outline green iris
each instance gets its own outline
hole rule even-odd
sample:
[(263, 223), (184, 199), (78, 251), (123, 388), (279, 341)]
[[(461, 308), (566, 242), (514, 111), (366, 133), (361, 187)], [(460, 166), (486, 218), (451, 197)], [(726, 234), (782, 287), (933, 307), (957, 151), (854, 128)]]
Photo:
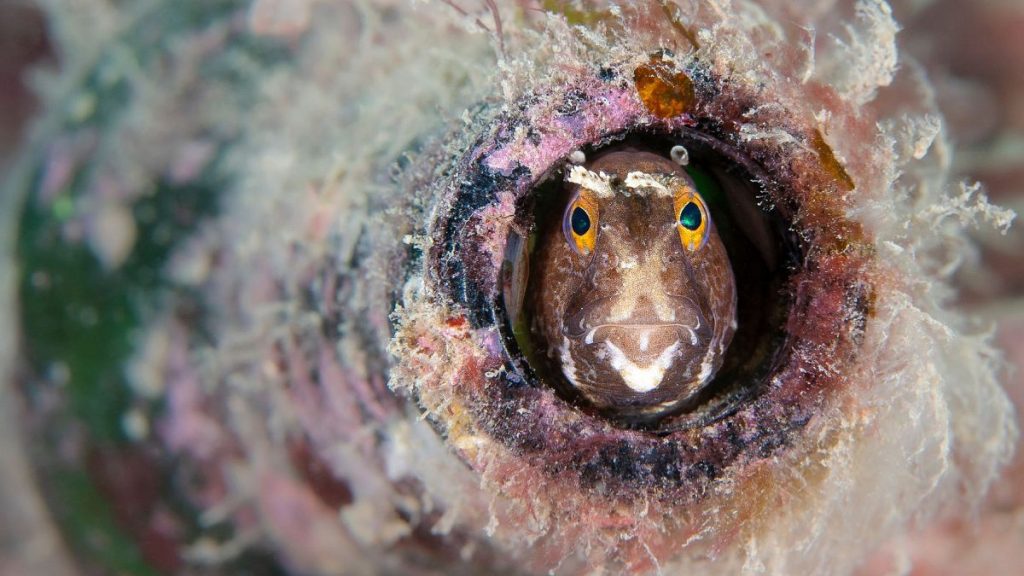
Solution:
[(679, 221), (682, 226), (688, 230), (695, 231), (701, 226), (702, 218), (701, 212), (698, 206), (692, 202), (688, 202), (680, 212)]

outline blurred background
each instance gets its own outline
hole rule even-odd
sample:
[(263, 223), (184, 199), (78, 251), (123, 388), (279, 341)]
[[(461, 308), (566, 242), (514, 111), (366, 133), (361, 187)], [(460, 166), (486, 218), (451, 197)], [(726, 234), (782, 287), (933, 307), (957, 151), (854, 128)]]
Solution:
[[(946, 115), (948, 135), (955, 146), (954, 169), (963, 179), (981, 181), (992, 203), (1024, 213), (1024, 0), (908, 0), (894, 3), (896, 18), (905, 25), (900, 37), (902, 49), (922, 63), (936, 89), (934, 97)], [(1007, 360), (1004, 383), (1020, 412), (1024, 409), (1024, 279), (1024, 225), (1018, 220), (1005, 235), (986, 227), (976, 230), (976, 248), (957, 274), (957, 303), (982, 325), (988, 323), (996, 326), (993, 337)], [(1024, 457), (1020, 451), (981, 513), (979, 527), (950, 523), (935, 526), (916, 536), (910, 544), (915, 562), (914, 574), (967, 574), (1008, 573), (1024, 574)], [(6, 388), (0, 403), (0, 575), (65, 573), (72, 571), (33, 487), (33, 482), (20, 449), (17, 401)], [(30, 0), (0, 0), (0, 173), (6, 177), (31, 129), (32, 116), (40, 108), (33, 92), (33, 77), (37, 70), (59, 70), (61, 60), (52, 46), (44, 13)], [(9, 250), (16, 197), (0, 197), (0, 247)], [(0, 309), (14, 300), (9, 253), (0, 254)], [(17, 343), (9, 322), (0, 310), (0, 367), (5, 366)], [(864, 573), (887, 572), (891, 559), (883, 551)]]

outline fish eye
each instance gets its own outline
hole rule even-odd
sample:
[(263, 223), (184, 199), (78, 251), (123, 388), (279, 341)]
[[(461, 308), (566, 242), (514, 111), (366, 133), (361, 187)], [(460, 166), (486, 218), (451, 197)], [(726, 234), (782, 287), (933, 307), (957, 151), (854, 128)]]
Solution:
[(687, 186), (683, 186), (675, 195), (675, 208), (677, 228), (682, 245), (688, 250), (693, 251), (702, 247), (708, 238), (709, 228), (709, 219), (705, 202), (696, 191)]
[(589, 255), (596, 247), (597, 232), (599, 228), (596, 224), (599, 216), (599, 208), (596, 200), (590, 191), (583, 189), (569, 204), (566, 210), (563, 223), (563, 230), (566, 240), (576, 253), (585, 256)]

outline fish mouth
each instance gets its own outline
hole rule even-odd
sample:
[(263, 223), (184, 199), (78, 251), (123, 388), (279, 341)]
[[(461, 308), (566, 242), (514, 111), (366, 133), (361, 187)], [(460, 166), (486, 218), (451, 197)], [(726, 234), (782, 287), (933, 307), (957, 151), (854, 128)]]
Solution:
[(615, 298), (610, 296), (593, 300), (580, 308), (567, 311), (563, 318), (563, 334), (567, 337), (590, 345), (607, 339), (618, 333), (620, 337), (627, 334), (640, 339), (641, 345), (645, 336), (654, 333), (676, 332), (680, 344), (696, 347), (712, 338), (712, 328), (699, 307), (689, 298), (676, 296), (668, 298), (670, 305), (659, 311), (649, 304), (639, 303), (626, 318), (615, 318), (613, 312)]

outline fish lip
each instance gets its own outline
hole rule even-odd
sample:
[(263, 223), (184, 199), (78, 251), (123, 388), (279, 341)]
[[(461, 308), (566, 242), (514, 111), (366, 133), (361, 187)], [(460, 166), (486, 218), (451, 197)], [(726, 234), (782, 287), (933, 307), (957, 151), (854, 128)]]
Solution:
[(622, 322), (607, 322), (589, 326), (589, 329), (596, 329), (616, 327), (654, 328), (675, 326), (680, 327), (692, 327), (687, 324), (679, 322), (640, 322), (624, 321)]
[(573, 334), (567, 334), (568, 337), (576, 336), (577, 337), (604, 329), (621, 328), (638, 329), (642, 330), (647, 328), (651, 330), (665, 328), (673, 328), (691, 330), (696, 330), (696, 327), (685, 323), (675, 322), (658, 322), (654, 323), (648, 322), (635, 322), (625, 321), (623, 322), (608, 322), (592, 325), (586, 325), (584, 331)]

